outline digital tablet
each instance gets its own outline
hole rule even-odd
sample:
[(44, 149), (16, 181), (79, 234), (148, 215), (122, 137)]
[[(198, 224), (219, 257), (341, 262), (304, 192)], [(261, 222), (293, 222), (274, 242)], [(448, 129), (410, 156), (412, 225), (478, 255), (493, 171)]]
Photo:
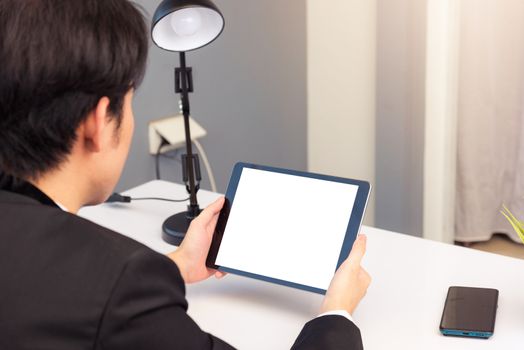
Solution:
[(347, 257), (360, 228), (370, 192), (370, 183), (363, 181), (244, 163), (237, 163), (233, 170), (226, 194), (226, 200), (219, 217), (207, 261), (207, 266), (218, 270), (323, 294), (325, 293), (336, 270)]

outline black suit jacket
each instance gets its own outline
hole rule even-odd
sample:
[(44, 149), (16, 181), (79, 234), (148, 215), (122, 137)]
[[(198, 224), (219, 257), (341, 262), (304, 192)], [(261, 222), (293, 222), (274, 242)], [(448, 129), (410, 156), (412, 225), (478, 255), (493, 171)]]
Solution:
[[(45, 195), (34, 188), (26, 187), (22, 194), (0, 189), (0, 350), (31, 349), (67, 350), (74, 349), (232, 349), (227, 343), (201, 330), (187, 314), (184, 283), (177, 267), (172, 261), (139, 243), (58, 208)], [(353, 323), (341, 316), (323, 316), (307, 323), (294, 344), (294, 349), (363, 349), (359, 331)]]

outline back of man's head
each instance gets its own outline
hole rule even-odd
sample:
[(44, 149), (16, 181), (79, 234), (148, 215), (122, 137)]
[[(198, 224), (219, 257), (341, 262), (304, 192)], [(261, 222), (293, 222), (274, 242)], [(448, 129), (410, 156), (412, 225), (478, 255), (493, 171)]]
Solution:
[(0, 171), (23, 179), (34, 179), (47, 172), (56, 168), (66, 159), (75, 141), (76, 130), (89, 112), (95, 108), (101, 97), (109, 97), (111, 114), (119, 126), (124, 95), (140, 83), (145, 69), (148, 46), (148, 33), (142, 13), (127, 0), (0, 0)]

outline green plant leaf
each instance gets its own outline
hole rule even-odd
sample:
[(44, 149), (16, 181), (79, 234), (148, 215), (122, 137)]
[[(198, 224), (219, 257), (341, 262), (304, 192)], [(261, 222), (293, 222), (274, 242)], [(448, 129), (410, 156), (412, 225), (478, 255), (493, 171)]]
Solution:
[(524, 243), (524, 222), (519, 221), (504, 204), (503, 206), (503, 210), (501, 210), (501, 212), (509, 222), (512, 226), (515, 231), (518, 235), (522, 242)]

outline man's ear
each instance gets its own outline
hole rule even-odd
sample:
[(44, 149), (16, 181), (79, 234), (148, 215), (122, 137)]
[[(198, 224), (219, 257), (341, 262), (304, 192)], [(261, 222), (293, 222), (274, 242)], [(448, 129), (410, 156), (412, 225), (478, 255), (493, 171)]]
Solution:
[(98, 102), (96, 106), (88, 115), (84, 121), (82, 135), (78, 135), (84, 139), (84, 144), (87, 150), (93, 152), (100, 152), (106, 142), (108, 132), (112, 133), (110, 123), (110, 118), (108, 118), (109, 108), (110, 101), (108, 97), (102, 97)]

